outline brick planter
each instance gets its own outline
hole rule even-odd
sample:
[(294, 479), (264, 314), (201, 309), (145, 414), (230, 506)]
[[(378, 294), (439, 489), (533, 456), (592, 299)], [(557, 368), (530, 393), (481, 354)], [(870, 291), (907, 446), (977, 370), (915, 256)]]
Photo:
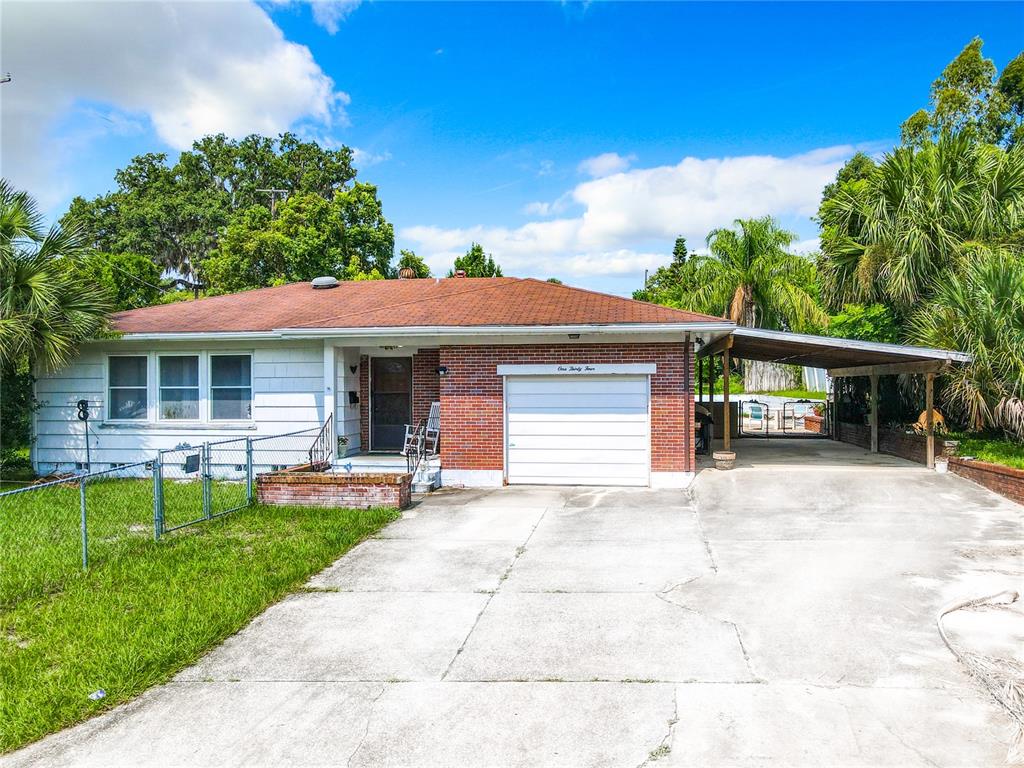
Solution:
[(1024, 504), (1024, 470), (986, 462), (955, 457), (949, 457), (949, 470), (958, 475), (981, 485), (995, 492), (1020, 504)]
[(341, 474), (292, 470), (259, 474), (256, 479), (257, 499), (259, 503), (283, 506), (309, 506), (365, 509), (375, 507), (394, 507), (403, 509), (410, 505), (411, 497), (411, 474), (385, 473), (361, 473)]
[(818, 416), (813, 414), (809, 414), (804, 417), (804, 426), (807, 431), (812, 433), (821, 434), (823, 431), (824, 417)]

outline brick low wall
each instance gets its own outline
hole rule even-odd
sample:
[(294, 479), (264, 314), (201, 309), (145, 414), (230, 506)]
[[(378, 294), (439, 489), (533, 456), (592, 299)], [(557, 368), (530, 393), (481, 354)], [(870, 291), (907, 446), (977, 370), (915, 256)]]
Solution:
[(374, 507), (394, 507), (403, 509), (410, 505), (411, 497), (411, 474), (383, 473), (378, 474), (364, 473), (340, 474), (317, 472), (305, 472), (292, 470), (259, 474), (256, 481), (258, 503), (283, 506), (310, 506), (364, 509)]
[(820, 434), (823, 430), (824, 418), (811, 414), (804, 417), (804, 427), (808, 432)]
[[(892, 455), (922, 464), (926, 464), (926, 436), (892, 430), (878, 429), (879, 452)], [(839, 440), (866, 449), (870, 450), (870, 429), (868, 425), (844, 422), (839, 425)], [(941, 455), (943, 437), (934, 435), (935, 456)]]
[[(949, 461), (949, 471), (970, 480), (1020, 504), (1024, 504), (1024, 470), (974, 460), (952, 457)], [(926, 464), (926, 438), (921, 435), (879, 429), (879, 451), (923, 464)], [(870, 448), (870, 426), (843, 422), (840, 426), (840, 440), (866, 449)], [(935, 457), (941, 457), (945, 437), (934, 436)]]
[(954, 457), (949, 460), (949, 468), (951, 472), (970, 480), (1020, 504), (1024, 505), (1024, 470), (985, 462)]

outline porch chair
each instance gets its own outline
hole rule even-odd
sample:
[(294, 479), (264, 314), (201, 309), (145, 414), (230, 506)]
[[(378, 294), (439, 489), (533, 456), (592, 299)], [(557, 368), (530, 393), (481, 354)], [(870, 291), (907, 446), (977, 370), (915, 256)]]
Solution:
[(440, 401), (431, 402), (430, 409), (427, 418), (417, 425), (407, 424), (401, 455), (407, 456), (414, 455), (432, 456), (437, 454), (439, 449), (440, 427)]

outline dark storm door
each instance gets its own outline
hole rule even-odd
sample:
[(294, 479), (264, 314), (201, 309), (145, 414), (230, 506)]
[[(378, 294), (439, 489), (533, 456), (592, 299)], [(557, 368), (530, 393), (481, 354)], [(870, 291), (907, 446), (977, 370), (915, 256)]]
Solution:
[(380, 357), (371, 359), (370, 396), (370, 449), (374, 451), (400, 451), (403, 446), (406, 425), (411, 423), (412, 389), (412, 357)]

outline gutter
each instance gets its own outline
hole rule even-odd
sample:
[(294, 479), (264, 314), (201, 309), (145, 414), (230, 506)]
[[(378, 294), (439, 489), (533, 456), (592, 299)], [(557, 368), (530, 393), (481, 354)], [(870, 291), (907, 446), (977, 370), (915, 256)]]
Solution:
[(441, 336), (481, 337), (488, 336), (528, 336), (574, 334), (600, 335), (609, 334), (695, 333), (732, 332), (736, 325), (726, 322), (695, 322), (691, 323), (654, 323), (632, 324), (519, 326), (494, 325), (488, 326), (426, 326), (343, 328), (284, 328), (267, 331), (215, 332), (123, 333), (118, 339), (124, 341), (226, 341), (292, 339), (314, 339), (388, 337), (411, 338)]

